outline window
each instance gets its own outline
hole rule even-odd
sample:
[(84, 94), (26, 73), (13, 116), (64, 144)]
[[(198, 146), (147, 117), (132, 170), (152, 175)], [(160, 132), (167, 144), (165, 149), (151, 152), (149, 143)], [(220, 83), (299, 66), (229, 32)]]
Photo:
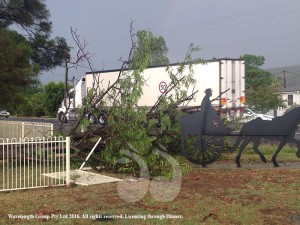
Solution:
[(293, 104), (293, 95), (288, 95), (288, 106), (292, 106)]

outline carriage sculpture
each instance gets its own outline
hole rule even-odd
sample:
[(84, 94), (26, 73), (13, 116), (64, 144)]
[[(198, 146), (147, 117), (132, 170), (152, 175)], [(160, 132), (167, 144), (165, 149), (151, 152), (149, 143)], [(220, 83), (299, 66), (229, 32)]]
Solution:
[(201, 111), (182, 116), (181, 121), (182, 132), (181, 141), (181, 150), (187, 159), (193, 163), (202, 165), (204, 167), (218, 159), (224, 149), (224, 136), (236, 136), (237, 140), (230, 150), (232, 152), (239, 147), (239, 151), (235, 160), (237, 166), (241, 167), (240, 158), (246, 146), (251, 142), (253, 142), (253, 149), (260, 157), (263, 162), (268, 162), (258, 147), (262, 139), (274, 139), (279, 141), (279, 144), (271, 160), (275, 168), (279, 166), (276, 160), (279, 153), (287, 142), (295, 143), (298, 149), (296, 153), (297, 157), (300, 158), (300, 142), (294, 138), (296, 132), (300, 121), (300, 107), (294, 108), (283, 116), (277, 117), (270, 121), (257, 118), (249, 122), (244, 124), (240, 131), (236, 132), (225, 126), (215, 110), (212, 106), (209, 99), (211, 95), (211, 89), (206, 89), (206, 94), (201, 105)]

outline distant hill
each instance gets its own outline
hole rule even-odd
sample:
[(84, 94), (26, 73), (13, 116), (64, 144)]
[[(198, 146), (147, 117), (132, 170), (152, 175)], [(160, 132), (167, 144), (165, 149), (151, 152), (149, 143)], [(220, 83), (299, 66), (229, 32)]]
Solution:
[[(265, 70), (270, 72), (275, 76), (279, 77), (281, 79), (282, 89), (281, 89), (284, 93), (284, 91), (289, 92), (296, 91), (300, 91), (300, 65), (296, 65), (294, 66), (280, 67), (276, 68), (266, 69)], [(285, 74), (286, 85), (285, 89), (284, 87), (284, 76)]]

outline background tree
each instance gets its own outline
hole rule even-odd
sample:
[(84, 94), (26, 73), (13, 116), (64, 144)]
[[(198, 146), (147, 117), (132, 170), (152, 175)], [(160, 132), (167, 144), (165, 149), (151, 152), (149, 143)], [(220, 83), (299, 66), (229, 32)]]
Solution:
[(50, 82), (43, 86), (39, 83), (33, 86), (26, 86), (25, 90), (23, 94), (24, 94), (21, 104), (16, 105), (15, 109), (13, 112), (20, 116), (36, 116), (38, 117), (47, 115), (50, 116), (56, 116), (57, 110), (61, 104), (63, 97), (64, 86), (63, 82), (56, 83), (54, 82)]
[[(145, 43), (141, 43), (142, 39), (143, 41), (146, 36), (147, 38), (147, 45), (149, 49), (148, 48), (150, 54), (149, 55), (148, 66), (165, 65), (169, 64), (169, 60), (167, 56), (168, 50), (166, 43), (163, 37), (161, 36), (154, 36), (151, 32), (143, 30), (137, 32), (137, 48), (141, 48), (145, 47)], [(142, 53), (141, 52), (145, 53), (145, 51), (138, 50), (140, 51), (135, 51), (133, 55), (133, 60), (134, 62), (136, 57), (140, 57), (137, 55)]]
[(30, 56), (32, 52), (30, 45), (23, 36), (19, 35), (17, 32), (4, 29), (0, 28), (0, 94), (1, 96), (0, 101), (0, 105), (9, 109), (13, 109), (14, 107), (22, 102), (23, 94), (26, 86), (37, 83), (37, 76), (38, 70), (36, 66), (31, 64), (30, 60)]
[(21, 116), (38, 116), (36, 117), (44, 116), (45, 114), (44, 102), (43, 89), (42, 85), (39, 82), (34, 85), (26, 86), (25, 85), (25, 89), (23, 93), (23, 98), (21, 103), (16, 105), (15, 106), (15, 111), (12, 112), (16, 114), (16, 115)]
[[(51, 40), (52, 24), (49, 19), (50, 14), (43, 0), (2, 0), (0, 3), (0, 77), (0, 96), (2, 96), (0, 103), (1, 107), (5, 107), (13, 112), (16, 112), (21, 115), (28, 115), (32, 114), (42, 115), (41, 107), (33, 112), (31, 97), (26, 89), (31, 88), (28, 86), (35, 86), (38, 82), (38, 75), (41, 70), (48, 70), (63, 64), (69, 57), (70, 48), (68, 46), (65, 39), (61, 37), (56, 37)], [(16, 27), (26, 32), (26, 35), (17, 33), (11, 29)], [(36, 98), (40, 93), (34, 93)], [(13, 27), (10, 25), (17, 25)]]
[(44, 86), (44, 95), (43, 93), (44, 101), (45, 111), (47, 115), (51, 116), (55, 116), (57, 112), (57, 110), (61, 104), (61, 103), (64, 98), (64, 83), (62, 82), (57, 83), (53, 82), (51, 82)]
[(248, 105), (255, 110), (264, 113), (279, 107), (283, 107), (284, 105), (283, 98), (282, 100), (280, 89), (280, 81), (276, 78), (269, 72), (259, 68), (264, 65), (265, 59), (263, 56), (258, 56), (247, 54), (240, 58), (245, 60), (245, 70), (246, 82), (245, 86), (246, 90), (246, 100)]
[(14, 24), (19, 26), (27, 32), (27, 39), (32, 49), (32, 54), (30, 55), (30, 59), (39, 66), (41, 70), (46, 70), (51, 69), (62, 64), (66, 58), (69, 58), (69, 54), (70, 50), (64, 38), (58, 37), (51, 39), (50, 35), (52, 31), (52, 24), (50, 20), (49, 21), (50, 14), (43, 0), (4, 0), (0, 2), (0, 28), (9, 28), (9, 26)]

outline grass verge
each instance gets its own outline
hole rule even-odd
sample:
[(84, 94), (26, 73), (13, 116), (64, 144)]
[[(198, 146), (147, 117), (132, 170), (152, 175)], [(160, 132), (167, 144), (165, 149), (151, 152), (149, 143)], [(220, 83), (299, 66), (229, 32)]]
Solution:
[[(183, 176), (181, 189), (177, 197), (169, 202), (161, 202), (155, 199), (148, 189), (145, 196), (141, 200), (134, 202), (128, 202), (123, 200), (118, 193), (118, 183), (111, 183), (88, 186), (56, 187), (0, 193), (1, 209), (0, 219), (2, 224), (39, 224), (43, 223), (50, 224), (102, 224), (104, 221), (96, 221), (95, 218), (113, 217), (113, 220), (107, 220), (105, 224), (226, 224), (289, 224), (287, 218), (291, 214), (300, 214), (300, 169), (266, 169), (262, 170), (256, 169), (222, 169), (194, 168), (191, 172)], [(25, 218), (8, 218), (19, 215)]]

